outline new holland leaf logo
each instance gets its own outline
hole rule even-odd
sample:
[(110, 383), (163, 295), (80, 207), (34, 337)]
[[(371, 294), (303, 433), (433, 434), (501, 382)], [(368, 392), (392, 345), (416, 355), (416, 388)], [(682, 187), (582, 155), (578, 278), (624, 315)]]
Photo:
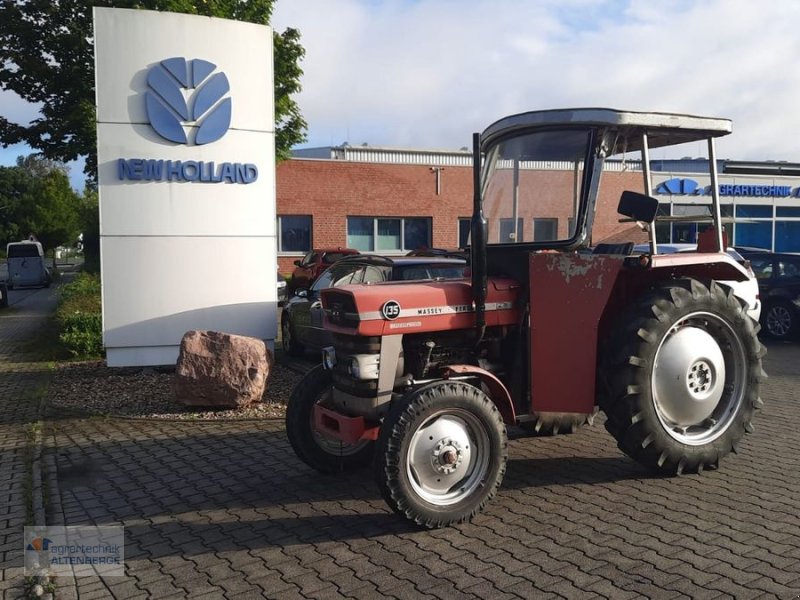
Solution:
[[(231, 117), (231, 98), (226, 96), (231, 89), (226, 75), (222, 72), (214, 73), (217, 65), (201, 59), (187, 60), (181, 56), (164, 60), (152, 67), (147, 75), (146, 110), (151, 126), (164, 139), (181, 144), (189, 144), (191, 140), (196, 145), (207, 144), (221, 139), (230, 127)], [(194, 139), (190, 140), (186, 132), (191, 130), (196, 127)]]
[(692, 179), (675, 178), (662, 182), (657, 186), (656, 193), (662, 194), (685, 195), (699, 195), (703, 193), (704, 189), (703, 187), (699, 186), (698, 182)]

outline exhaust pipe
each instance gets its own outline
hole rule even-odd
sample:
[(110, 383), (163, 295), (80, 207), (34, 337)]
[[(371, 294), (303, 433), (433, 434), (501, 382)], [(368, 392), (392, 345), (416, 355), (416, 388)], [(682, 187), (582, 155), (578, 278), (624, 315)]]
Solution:
[(488, 233), (488, 225), (482, 210), (481, 185), (481, 160), (480, 133), (473, 133), (473, 213), (471, 221), (471, 279), (473, 300), (475, 305), (476, 345), (480, 343), (484, 335), (486, 327), (485, 312), (488, 285), (487, 262), (486, 250)]

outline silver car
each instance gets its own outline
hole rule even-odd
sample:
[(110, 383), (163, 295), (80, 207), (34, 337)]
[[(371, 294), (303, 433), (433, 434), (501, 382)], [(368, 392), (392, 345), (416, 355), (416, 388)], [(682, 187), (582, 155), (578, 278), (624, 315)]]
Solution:
[[(735, 295), (747, 304), (747, 312), (754, 320), (759, 321), (761, 309), (758, 281), (748, 261), (744, 258), (733, 248), (728, 248), (727, 252), (734, 260), (747, 269), (750, 279), (743, 281), (719, 281), (719, 283), (730, 287)], [(656, 245), (659, 254), (667, 254), (693, 252), (697, 251), (697, 244), (685, 243), (666, 243)], [(634, 253), (650, 253), (650, 244), (638, 244), (633, 249)]]

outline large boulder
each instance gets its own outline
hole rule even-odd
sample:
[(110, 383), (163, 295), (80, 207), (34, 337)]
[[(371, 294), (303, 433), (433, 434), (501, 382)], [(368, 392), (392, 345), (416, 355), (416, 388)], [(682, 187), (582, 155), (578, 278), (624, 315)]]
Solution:
[(212, 331), (188, 331), (183, 337), (177, 362), (175, 392), (177, 400), (185, 405), (226, 408), (242, 408), (260, 400), (265, 390), (273, 361), (272, 354), (261, 339)]

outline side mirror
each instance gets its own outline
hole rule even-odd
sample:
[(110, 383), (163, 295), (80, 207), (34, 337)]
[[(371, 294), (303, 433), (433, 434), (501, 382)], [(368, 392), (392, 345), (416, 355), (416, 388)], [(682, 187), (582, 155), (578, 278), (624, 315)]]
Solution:
[(304, 288), (298, 288), (295, 292), (294, 294), (296, 297), (307, 298), (308, 296), (308, 289)]
[(294, 265), (298, 267), (302, 266), (302, 261), (299, 259), (298, 259), (294, 261)]
[(650, 196), (635, 192), (625, 190), (621, 195), (618, 207), (618, 213), (630, 218), (635, 221), (650, 223), (654, 220), (658, 209), (658, 200)]

